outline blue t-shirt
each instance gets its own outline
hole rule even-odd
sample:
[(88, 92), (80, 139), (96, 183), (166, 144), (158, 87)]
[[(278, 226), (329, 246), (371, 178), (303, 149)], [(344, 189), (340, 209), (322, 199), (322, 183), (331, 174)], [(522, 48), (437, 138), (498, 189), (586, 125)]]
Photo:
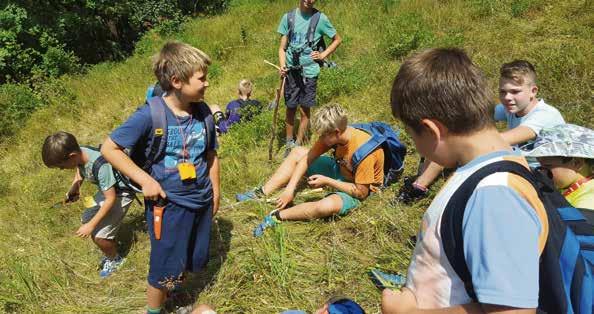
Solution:
[[(199, 209), (210, 205), (212, 201), (212, 187), (208, 172), (206, 153), (206, 129), (204, 121), (198, 110), (194, 110), (192, 115), (184, 117), (176, 117), (166, 105), (165, 110), (167, 117), (167, 142), (165, 152), (165, 157), (155, 163), (152, 167), (150, 175), (157, 180), (167, 195), (169, 201), (191, 209)], [(112, 132), (110, 137), (115, 143), (124, 148), (132, 148), (140, 141), (147, 141), (152, 129), (152, 123), (149, 105), (144, 105), (134, 113), (119, 127)], [(181, 181), (177, 167), (178, 163), (185, 159), (193, 164), (196, 170), (196, 180)], [(189, 155), (184, 157), (183, 152), (184, 143)]]

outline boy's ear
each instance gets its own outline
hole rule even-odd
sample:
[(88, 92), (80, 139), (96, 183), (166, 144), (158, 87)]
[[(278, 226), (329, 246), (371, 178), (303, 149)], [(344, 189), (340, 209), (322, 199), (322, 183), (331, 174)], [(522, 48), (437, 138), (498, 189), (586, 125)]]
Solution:
[(170, 82), (171, 86), (175, 89), (181, 89), (182, 85), (183, 82), (177, 77), (174, 75), (173, 77), (172, 75)]
[(531, 93), (534, 95), (536, 95), (538, 91), (538, 86), (536, 84), (532, 84), (532, 85), (530, 89)]
[(421, 119), (421, 124), (430, 135), (437, 141), (441, 140), (448, 132), (447, 128), (439, 121), (434, 119)]

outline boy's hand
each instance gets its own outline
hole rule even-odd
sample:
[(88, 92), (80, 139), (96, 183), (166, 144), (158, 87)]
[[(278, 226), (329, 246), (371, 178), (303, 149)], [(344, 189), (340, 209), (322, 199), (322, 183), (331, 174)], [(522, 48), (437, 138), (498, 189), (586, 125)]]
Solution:
[(329, 181), (329, 178), (323, 175), (316, 174), (309, 177), (307, 182), (311, 187), (318, 188), (327, 186)]
[(312, 51), (310, 55), (311, 58), (315, 61), (323, 60), (327, 57), (326, 56), (323, 52), (316, 51)]
[(409, 313), (417, 309), (417, 305), (416, 298), (412, 291), (403, 287), (401, 291), (394, 291), (390, 289), (384, 289), (382, 293), (382, 301), (381, 303), (382, 313), (396, 314), (400, 314)]
[(293, 192), (286, 189), (280, 194), (280, 195), (277, 200), (276, 209), (280, 209), (279, 210), (284, 208), (292, 201), (294, 197), (294, 193)]
[(282, 66), (279, 70), (279, 72), (280, 76), (284, 78), (285, 77), (287, 76), (288, 68), (286, 66)]
[(72, 190), (66, 193), (65, 202), (66, 204), (78, 201), (80, 197), (80, 193), (77, 188), (77, 190), (76, 191), (72, 191)]
[(152, 178), (150, 178), (146, 183), (142, 184), (142, 191), (145, 198), (150, 200), (155, 201), (160, 197), (164, 199), (166, 198), (166, 194), (163, 190), (158, 182)]
[(95, 228), (95, 226), (90, 223), (86, 223), (82, 225), (81, 225), (77, 231), (76, 230), (76, 235), (82, 238), (86, 238), (90, 236)]

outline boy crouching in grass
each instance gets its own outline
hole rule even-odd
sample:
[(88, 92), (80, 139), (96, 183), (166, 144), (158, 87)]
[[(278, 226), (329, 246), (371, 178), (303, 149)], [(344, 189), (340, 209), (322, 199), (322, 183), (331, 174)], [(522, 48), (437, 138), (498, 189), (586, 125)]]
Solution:
[(473, 191), (466, 205), (462, 223), (463, 257), (468, 267), (475, 297), (471, 298), (463, 281), (454, 270), (444, 253), (445, 244), (440, 232), (446, 205), (460, 186), (476, 172), (488, 164), (507, 159), (528, 167), (528, 163), (499, 133), (495, 127), (492, 115), (493, 103), (486, 79), (465, 53), (458, 49), (430, 49), (408, 58), (402, 65), (393, 84), (391, 98), (393, 115), (402, 121), (421, 155), (448, 168), (457, 167), (456, 171), (446, 183), (425, 212), (408, 272), (406, 286), (400, 291), (384, 290), (382, 298), (382, 313), (534, 313), (539, 301), (539, 256), (547, 238), (547, 220), (540, 221), (538, 215), (544, 208), (533, 187), (518, 175), (503, 172), (495, 173), (482, 179)]
[[(198, 49), (183, 43), (171, 42), (165, 44), (154, 60), (153, 71), (166, 94), (158, 99), (166, 115), (166, 143), (163, 156), (155, 161), (148, 173), (136, 165), (123, 150), (141, 146), (143, 153), (149, 145), (147, 140), (153, 131), (151, 112), (149, 105), (143, 106), (111, 134), (102, 147), (101, 152), (112, 165), (141, 186), (145, 199), (146, 217), (151, 246), (147, 293), (147, 313), (160, 313), (168, 292), (177, 288), (183, 282), (185, 271), (197, 272), (207, 265), (212, 217), (218, 211), (220, 190), (219, 164), (216, 149), (216, 136), (207, 133), (207, 118), (199, 106), (207, 106), (203, 101), (208, 82), (207, 75), (210, 58)], [(165, 199), (166, 205), (162, 211), (158, 205)]]
[[(325, 106), (319, 109), (314, 116), (312, 126), (319, 137), (311, 149), (299, 146), (294, 148), (268, 181), (262, 186), (248, 192), (236, 195), (238, 201), (262, 198), (285, 186), (285, 188), (277, 200), (276, 209), (264, 218), (264, 220), (254, 231), (255, 236), (261, 236), (266, 228), (272, 227), (285, 220), (304, 220), (328, 217), (335, 215), (344, 216), (359, 205), (361, 200), (365, 199), (383, 183), (384, 152), (381, 147), (376, 149), (361, 161), (358, 167), (353, 171), (351, 159), (354, 152), (369, 140), (370, 135), (364, 131), (348, 126), (347, 112), (339, 105), (335, 104)], [(318, 201), (308, 202), (286, 208), (292, 201), (298, 184), (304, 176), (307, 176), (307, 182), (312, 188), (327, 187), (337, 190)], [(321, 155), (334, 148), (334, 157)]]
[(45, 138), (42, 150), (42, 157), (44, 164), (50, 168), (71, 169), (76, 169), (76, 173), (71, 187), (66, 196), (66, 202), (72, 202), (78, 200), (80, 193), (80, 187), (85, 179), (97, 185), (98, 191), (94, 197), (85, 198), (85, 205), (86, 209), (81, 218), (82, 224), (76, 232), (77, 236), (84, 238), (91, 237), (104, 255), (101, 260), (99, 276), (103, 278), (107, 277), (121, 266), (124, 260), (118, 253), (115, 237), (122, 221), (133, 200), (134, 192), (130, 191), (126, 186), (116, 180), (112, 167), (108, 162), (101, 165), (97, 173), (93, 173), (94, 162), (101, 156), (99, 151), (84, 147), (80, 147), (76, 139), (72, 134), (64, 132), (58, 132)]

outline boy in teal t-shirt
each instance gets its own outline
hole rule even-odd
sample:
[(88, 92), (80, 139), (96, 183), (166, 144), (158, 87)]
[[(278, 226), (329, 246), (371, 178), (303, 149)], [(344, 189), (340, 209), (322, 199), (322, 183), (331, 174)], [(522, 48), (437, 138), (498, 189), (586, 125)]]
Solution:
[[(342, 40), (329, 20), (327, 16), (314, 8), (315, 0), (301, 0), (298, 8), (283, 15), (277, 31), (281, 36), (279, 51), (279, 63), (281, 68), (280, 73), (282, 77), (286, 79), (284, 91), (285, 103), (287, 107), (286, 114), (286, 130), (287, 152), (294, 146), (303, 144), (305, 132), (308, 126), (310, 115), (310, 108), (314, 106), (316, 101), (317, 78), (320, 72), (320, 63), (336, 50)], [(300, 121), (296, 141), (293, 138), (294, 121), (297, 108), (300, 112)], [(317, 50), (324, 35), (332, 39), (329, 46), (322, 51)], [(308, 36), (308, 30), (310, 23), (316, 26), (312, 36)]]

